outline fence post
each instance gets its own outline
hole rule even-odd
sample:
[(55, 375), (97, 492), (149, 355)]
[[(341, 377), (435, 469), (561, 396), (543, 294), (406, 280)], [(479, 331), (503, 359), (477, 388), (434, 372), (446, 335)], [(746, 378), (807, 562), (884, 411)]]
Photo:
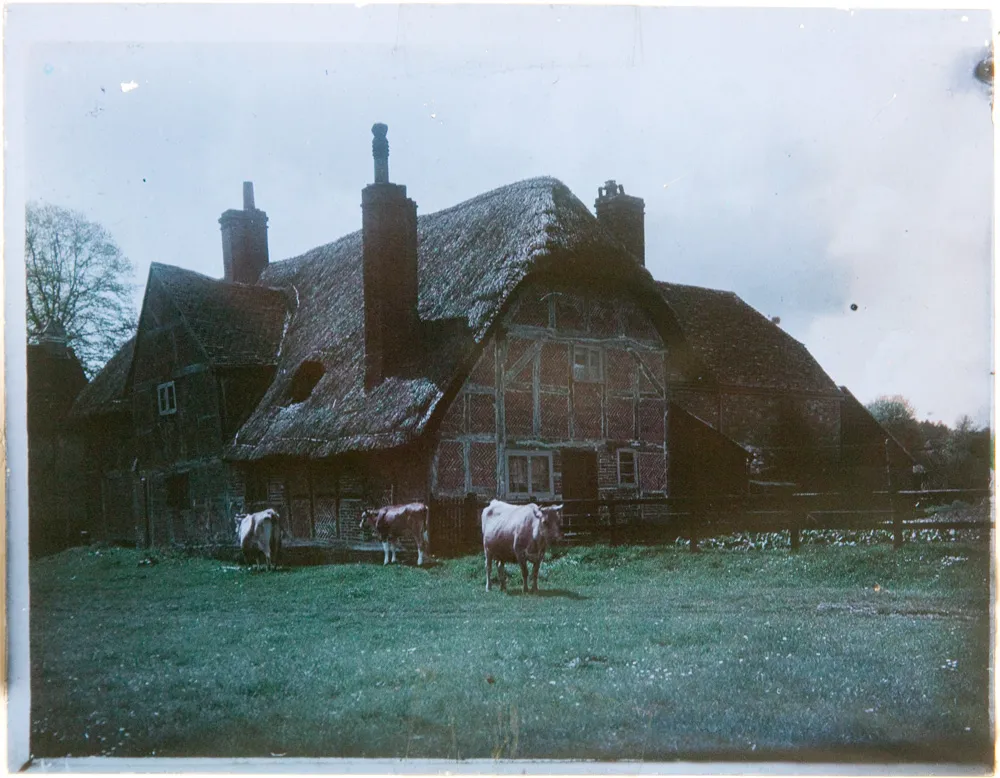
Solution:
[(899, 497), (894, 488), (889, 495), (893, 529), (893, 546), (895, 551), (902, 547), (903, 543), (902, 510), (900, 510)]

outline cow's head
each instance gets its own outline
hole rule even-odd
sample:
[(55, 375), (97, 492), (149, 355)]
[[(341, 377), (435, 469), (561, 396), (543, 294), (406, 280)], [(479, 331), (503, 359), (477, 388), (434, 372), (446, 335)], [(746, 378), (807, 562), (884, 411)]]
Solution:
[(374, 509), (367, 508), (362, 510), (359, 527), (362, 531), (366, 529), (366, 526), (370, 526), (374, 527), (376, 514), (378, 512)]
[(561, 539), (562, 517), (563, 504), (553, 506), (539, 507), (538, 511), (540, 518), (539, 526), (541, 531), (549, 542), (553, 542)]
[(236, 513), (233, 518), (236, 527), (239, 528), (243, 521), (247, 516), (248, 514)]

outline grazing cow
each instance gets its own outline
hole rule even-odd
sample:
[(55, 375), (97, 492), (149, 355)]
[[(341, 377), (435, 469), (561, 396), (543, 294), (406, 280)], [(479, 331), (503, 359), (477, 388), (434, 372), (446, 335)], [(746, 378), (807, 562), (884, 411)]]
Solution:
[(266, 569), (272, 570), (277, 568), (281, 544), (280, 527), (280, 516), (273, 508), (251, 514), (239, 514), (235, 516), (236, 529), (245, 563), (250, 564), (252, 559), (256, 560), (263, 556)]
[(418, 552), (417, 566), (421, 566), (429, 544), (428, 527), (428, 509), (426, 504), (415, 502), (410, 504), (387, 506), (377, 509), (367, 509), (362, 512), (360, 527), (363, 531), (367, 523), (372, 528), (382, 543), (384, 551), (384, 565), (389, 564), (391, 551), (391, 562), (395, 564), (397, 550), (394, 540), (411, 536), (415, 542)]
[(523, 579), (523, 591), (528, 593), (528, 560), (533, 563), (531, 591), (537, 591), (538, 570), (549, 544), (561, 537), (562, 505), (541, 508), (534, 503), (518, 506), (494, 500), (482, 512), (482, 529), (486, 566), (486, 590), (491, 590), (491, 577), (493, 560), (497, 562), (498, 574), (501, 590), (506, 590), (506, 562), (516, 562), (520, 567)]

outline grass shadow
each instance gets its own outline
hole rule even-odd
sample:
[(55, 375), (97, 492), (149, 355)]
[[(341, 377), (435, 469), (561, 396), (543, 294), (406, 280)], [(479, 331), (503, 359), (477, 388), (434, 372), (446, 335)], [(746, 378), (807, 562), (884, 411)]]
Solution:
[(536, 591), (526, 593), (520, 588), (508, 589), (506, 593), (510, 596), (522, 596), (548, 598), (557, 597), (579, 601), (589, 600), (590, 598), (573, 591), (564, 589), (540, 589)]

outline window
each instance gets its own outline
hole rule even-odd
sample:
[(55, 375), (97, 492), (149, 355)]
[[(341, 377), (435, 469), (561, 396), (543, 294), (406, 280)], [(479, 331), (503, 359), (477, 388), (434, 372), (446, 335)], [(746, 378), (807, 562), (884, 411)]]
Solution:
[(249, 505), (266, 502), (268, 498), (268, 485), (266, 475), (262, 470), (254, 469), (247, 473), (245, 484), (245, 502)]
[(632, 486), (637, 485), (636, 472), (635, 452), (630, 450), (622, 449), (618, 451), (618, 481), (619, 485), (627, 485)]
[(325, 372), (322, 363), (315, 361), (304, 361), (295, 373), (288, 392), (288, 399), (285, 405), (301, 403), (307, 399)]
[(157, 389), (159, 414), (162, 416), (176, 413), (176, 396), (175, 383), (172, 381), (160, 384)]
[(167, 507), (176, 510), (183, 510), (190, 507), (189, 482), (189, 477), (187, 473), (182, 473), (166, 478)]
[(518, 495), (529, 496), (552, 496), (551, 461), (551, 452), (517, 452), (508, 454), (507, 460), (508, 480), (508, 494), (512, 496)]
[(600, 382), (602, 378), (601, 352), (599, 348), (576, 345), (573, 350), (574, 359), (573, 372), (574, 380), (582, 382)]

